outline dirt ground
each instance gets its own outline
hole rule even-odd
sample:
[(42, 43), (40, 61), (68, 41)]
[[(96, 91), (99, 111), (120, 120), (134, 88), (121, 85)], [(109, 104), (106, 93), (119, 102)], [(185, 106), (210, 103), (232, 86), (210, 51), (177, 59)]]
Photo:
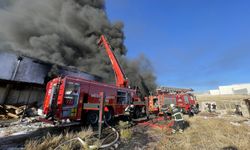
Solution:
[(244, 99), (249, 99), (250, 97), (250, 95), (196, 95), (196, 97), (199, 102), (206, 101), (213, 101), (217, 102), (222, 101), (240, 101)]
[[(116, 148), (113, 147), (108, 149), (135, 150), (143, 150), (141, 149), (150, 150), (154, 149), (157, 150), (176, 150), (180, 149), (189, 150), (198, 150), (202, 149), (206, 150), (215, 149), (229, 149), (234, 150), (236, 149), (245, 150), (249, 149), (250, 145), (249, 138), (250, 140), (250, 119), (235, 115), (221, 115), (218, 113), (212, 113), (202, 112), (192, 117), (184, 116), (185, 120), (188, 122), (189, 126), (185, 129), (183, 133), (178, 133), (172, 134), (170, 128), (165, 128), (153, 127), (146, 124), (142, 123), (137, 124), (129, 128), (131, 135), (126, 138), (128, 139), (120, 139)], [(84, 131), (70, 133), (57, 135), (49, 135), (45, 136), (39, 140), (34, 139), (30, 141), (26, 141), (25, 149), (34, 149), (34, 146), (37, 150), (40, 149), (50, 149), (61, 143), (66, 140), (78, 136), (86, 140), (86, 136), (91, 136), (90, 130)], [(165, 121), (160, 121), (158, 124), (162, 125)]]
[(133, 134), (130, 140), (126, 143), (120, 145), (119, 149), (132, 149), (136, 150), (145, 149), (157, 149), (161, 150), (172, 149), (170, 150), (177, 149), (175, 150), (182, 149), (192, 150), (196, 149), (198, 150), (202, 149), (206, 150), (215, 149), (236, 149), (245, 150), (249, 149), (250, 145), (249, 138), (250, 140), (250, 120), (239, 116), (221, 116), (217, 114), (201, 113), (200, 114), (191, 118), (185, 117), (190, 125), (183, 133), (178, 133), (172, 134), (167, 130), (165, 130), (143, 126), (138, 125), (133, 128)]
[[(219, 113), (215, 113), (201, 112), (193, 117), (189, 118), (188, 116), (184, 115), (186, 121), (188, 122), (189, 126), (185, 129), (183, 133), (178, 133), (172, 134), (170, 128), (158, 128), (143, 124), (139, 124), (132, 126), (134, 127), (129, 128), (130, 134), (127, 135), (127, 139), (120, 139), (116, 148), (113, 147), (108, 149), (135, 150), (153, 150), (151, 149), (160, 150), (177, 150), (181, 149), (188, 150), (198, 150), (202, 149), (207, 150), (213, 149), (218, 150), (222, 149), (233, 150), (239, 149), (240, 150), (245, 150), (250, 149), (250, 118), (247, 118), (236, 115), (230, 114), (232, 115), (226, 114), (222, 115)], [(34, 145), (37, 149), (49, 149), (49, 145), (57, 145), (63, 141), (70, 138), (78, 136), (83, 137), (90, 136), (90, 132), (80, 131), (82, 132), (77, 132), (59, 136), (57, 135), (46, 136), (40, 140), (26, 141), (26, 149), (34, 149)], [(220, 101), (235, 101), (244, 99), (247, 96), (241, 96), (238, 95), (234, 96), (210, 96), (196, 97), (200, 102), (209, 100)], [(161, 120), (160, 124), (168, 123)]]

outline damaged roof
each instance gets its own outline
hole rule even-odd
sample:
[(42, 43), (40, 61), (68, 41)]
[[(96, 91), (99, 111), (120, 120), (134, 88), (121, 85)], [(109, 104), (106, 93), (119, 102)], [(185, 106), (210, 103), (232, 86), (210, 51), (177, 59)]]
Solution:
[[(54, 64), (46, 62), (40, 60), (25, 56), (21, 56), (11, 52), (0, 51), (0, 80), (16, 81), (21, 82), (40, 84), (45, 84), (47, 78), (49, 73), (52, 69)], [(101, 81), (101, 78), (97, 76), (92, 75), (88, 73), (80, 71), (74, 68), (64, 67), (66, 66), (60, 66), (56, 65), (57, 67), (57, 74), (61, 76), (66, 76), (66, 75), (79, 77), (90, 80)]]

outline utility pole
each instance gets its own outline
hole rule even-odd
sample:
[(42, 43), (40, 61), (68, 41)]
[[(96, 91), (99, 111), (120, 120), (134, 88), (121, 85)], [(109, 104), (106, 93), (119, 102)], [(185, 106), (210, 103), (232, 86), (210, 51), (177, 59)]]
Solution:
[(100, 97), (99, 102), (100, 100), (99, 111), (99, 119), (98, 126), (98, 130), (99, 140), (101, 137), (102, 130), (103, 118), (104, 104), (105, 97), (105, 93), (104, 92), (100, 92), (99, 95)]

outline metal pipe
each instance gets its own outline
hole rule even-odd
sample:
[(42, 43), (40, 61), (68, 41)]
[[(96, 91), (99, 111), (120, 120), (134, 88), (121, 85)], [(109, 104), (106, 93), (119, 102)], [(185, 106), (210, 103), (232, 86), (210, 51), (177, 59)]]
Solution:
[[(20, 56), (17, 58), (17, 64), (15, 68), (14, 72), (13, 72), (10, 80), (13, 81), (15, 78), (20, 65), (20, 61), (21, 62), (23, 58)], [(3, 96), (3, 104), (5, 104), (7, 98), (8, 98), (10, 90), (13, 86), (12, 84), (7, 84), (6, 87), (6, 89)]]
[(13, 73), (11, 77), (11, 80), (14, 80), (15, 78), (20, 65), (20, 61), (21, 62), (23, 58), (20, 56), (18, 58), (17, 64)]

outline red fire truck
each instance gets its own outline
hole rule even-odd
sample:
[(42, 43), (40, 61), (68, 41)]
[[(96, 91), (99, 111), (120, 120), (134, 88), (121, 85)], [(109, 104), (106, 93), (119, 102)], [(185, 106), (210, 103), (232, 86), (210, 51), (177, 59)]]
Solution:
[(153, 95), (149, 96), (149, 111), (150, 113), (163, 114), (162, 109), (163, 107), (167, 107), (171, 105), (169, 104), (173, 104), (177, 107), (181, 109), (183, 113), (187, 113), (192, 109), (196, 109), (193, 111), (197, 112), (196, 105), (197, 104), (195, 96), (191, 93), (187, 93), (194, 90), (190, 89), (175, 88), (169, 87), (161, 87), (156, 90), (156, 95)]
[(176, 106), (177, 106), (182, 109), (182, 112), (185, 113), (190, 113), (188, 112), (192, 109), (194, 109), (193, 111), (196, 113), (198, 111), (196, 107), (197, 101), (196, 102), (196, 97), (191, 93), (178, 93), (176, 96)]
[(105, 98), (104, 107), (106, 121), (110, 121), (114, 116), (118, 116), (128, 114), (136, 118), (145, 113), (146, 106), (145, 102), (141, 98), (137, 96), (137, 90), (128, 88), (128, 80), (125, 75), (120, 66), (105, 37), (102, 35), (99, 41), (99, 46), (103, 45), (111, 61), (113, 69), (115, 74), (116, 80), (116, 85), (111, 85), (94, 81), (92, 81), (81, 78), (69, 76), (61, 77), (54, 78), (53, 80), (49, 81), (47, 85), (43, 111), (47, 118), (55, 120), (67, 120), (81, 122), (85, 121), (91, 124), (97, 124), (99, 116), (98, 113), (99, 108), (100, 100), (99, 92), (105, 92)]

